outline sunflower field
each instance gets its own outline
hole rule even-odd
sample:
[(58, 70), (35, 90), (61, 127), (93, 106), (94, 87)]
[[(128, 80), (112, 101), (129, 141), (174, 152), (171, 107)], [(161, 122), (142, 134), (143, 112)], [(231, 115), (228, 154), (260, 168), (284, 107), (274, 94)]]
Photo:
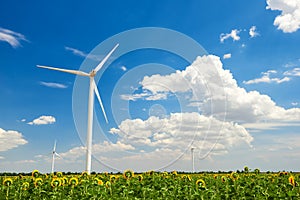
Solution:
[(90, 175), (86, 173), (69, 175), (65, 175), (60, 172), (53, 174), (41, 174), (38, 170), (34, 170), (31, 176), (0, 176), (1, 185), (0, 190), (0, 199), (98, 199), (221, 199), (237, 199), (300, 199), (300, 191), (298, 183), (300, 176), (295, 173), (282, 172), (276, 173), (260, 173), (259, 170), (253, 172), (211, 173), (180, 174), (175, 171), (171, 172), (156, 172), (152, 171), (136, 174), (132, 170), (127, 170), (122, 174), (116, 174), (102, 173)]

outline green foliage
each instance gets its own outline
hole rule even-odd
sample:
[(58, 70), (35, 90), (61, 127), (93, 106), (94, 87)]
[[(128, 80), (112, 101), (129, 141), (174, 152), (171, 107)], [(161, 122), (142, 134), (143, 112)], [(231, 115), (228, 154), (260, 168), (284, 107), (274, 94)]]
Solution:
[(91, 175), (84, 174), (62, 174), (60, 173), (48, 175), (39, 173), (31, 175), (0, 176), (0, 200), (5, 199), (68, 199), (168, 199), (215, 199), (219, 200), (228, 199), (300, 199), (300, 189), (298, 185), (300, 175), (286, 172), (274, 173), (261, 173), (257, 170), (250, 172), (246, 170), (242, 173), (233, 172), (231, 173), (214, 173), (188, 174), (173, 172), (170, 173), (166, 172), (161, 173), (152, 171), (145, 173), (135, 173), (132, 171), (128, 170), (121, 174), (95, 173)]

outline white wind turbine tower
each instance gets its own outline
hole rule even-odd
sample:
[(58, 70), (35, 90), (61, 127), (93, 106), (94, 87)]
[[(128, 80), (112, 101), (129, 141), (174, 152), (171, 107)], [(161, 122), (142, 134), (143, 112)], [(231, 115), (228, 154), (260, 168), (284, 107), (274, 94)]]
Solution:
[(97, 86), (94, 80), (94, 78), (97, 73), (105, 63), (111, 55), (119, 45), (118, 43), (106, 56), (99, 64), (98, 66), (89, 73), (77, 70), (62, 69), (58, 68), (37, 65), (37, 67), (49, 69), (73, 74), (82, 76), (86, 76), (90, 78), (89, 92), (88, 107), (88, 121), (87, 128), (86, 149), (86, 171), (89, 175), (91, 171), (91, 165), (92, 145), (92, 138), (93, 118), (94, 98), (94, 93), (95, 93), (99, 101), (106, 123), (108, 123), (107, 117), (100, 96)]
[(194, 152), (195, 148), (193, 147), (191, 147), (191, 151), (192, 161), (192, 173), (196, 172), (195, 171), (194, 166)]
[(54, 172), (55, 157), (56, 156), (60, 157), (60, 156), (56, 151), (56, 140), (55, 140), (53, 149), (52, 154), (52, 159), (51, 170), (51, 174), (55, 173)]

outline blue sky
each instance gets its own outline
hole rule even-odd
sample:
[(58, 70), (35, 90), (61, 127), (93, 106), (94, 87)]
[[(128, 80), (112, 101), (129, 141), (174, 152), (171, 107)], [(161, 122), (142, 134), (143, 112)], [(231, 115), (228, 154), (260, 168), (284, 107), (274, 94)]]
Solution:
[[(78, 69), (88, 72), (97, 65), (116, 43), (120, 45), (108, 62), (97, 75), (96, 79), (108, 118), (109, 124), (105, 123), (99, 104), (95, 98), (95, 108), (93, 148), (94, 155), (92, 171), (120, 171), (130, 168), (136, 171), (154, 170), (191, 170), (191, 147), (195, 148), (195, 170), (236, 170), (247, 166), (267, 171), (289, 170), (298, 171), (299, 161), (300, 96), (298, 87), (300, 82), (300, 20), (296, 13), (300, 11), (300, 1), (268, 0), (256, 0), (246, 3), (238, 0), (204, 1), (115, 1), (91, 1), (84, 3), (77, 1), (26, 2), (2, 1), (0, 10), (0, 171), (30, 171), (36, 168), (43, 172), (49, 172), (51, 168), (51, 151), (57, 139), (57, 151), (63, 158), (56, 158), (56, 171), (84, 171), (86, 158), (84, 153), (88, 88), (88, 79), (64, 73), (37, 68), (36, 64), (71, 69)], [(160, 38), (164, 31), (173, 36)], [(204, 50), (195, 51), (192, 47), (200, 49), (199, 44)], [(181, 55), (192, 55), (192, 60)], [(175, 45), (174, 51), (168, 51)], [(158, 36), (153, 32), (158, 29)]]

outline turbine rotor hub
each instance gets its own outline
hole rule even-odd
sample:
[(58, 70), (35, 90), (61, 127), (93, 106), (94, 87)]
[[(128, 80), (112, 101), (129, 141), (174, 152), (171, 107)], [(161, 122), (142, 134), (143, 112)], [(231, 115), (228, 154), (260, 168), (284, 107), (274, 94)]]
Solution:
[(95, 70), (92, 70), (90, 73), (90, 77), (94, 77), (96, 74)]

